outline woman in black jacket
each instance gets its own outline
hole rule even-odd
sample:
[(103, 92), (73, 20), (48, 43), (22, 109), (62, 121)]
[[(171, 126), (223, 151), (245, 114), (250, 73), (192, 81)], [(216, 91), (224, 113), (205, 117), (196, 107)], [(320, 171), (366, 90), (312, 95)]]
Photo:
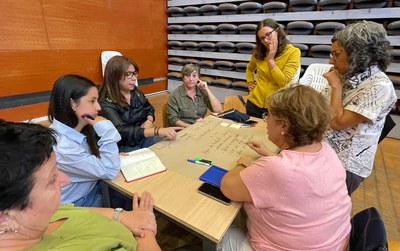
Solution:
[(120, 151), (127, 152), (150, 146), (164, 138), (171, 139), (176, 139), (176, 131), (183, 128), (178, 127), (158, 128), (153, 125), (155, 117), (154, 107), (149, 102), (141, 90), (136, 86), (139, 69), (137, 65), (132, 59), (122, 56), (114, 56), (108, 62), (105, 69), (103, 84), (100, 88), (100, 104), (102, 108), (101, 115), (107, 118), (114, 124), (121, 136), (122, 140), (118, 143)]

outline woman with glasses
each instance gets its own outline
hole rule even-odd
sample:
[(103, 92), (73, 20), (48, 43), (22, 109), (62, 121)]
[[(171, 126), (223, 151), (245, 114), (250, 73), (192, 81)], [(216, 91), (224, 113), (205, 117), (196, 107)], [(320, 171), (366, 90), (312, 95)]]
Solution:
[(246, 106), (246, 110), (247, 114), (260, 118), (264, 112), (268, 110), (267, 98), (270, 94), (288, 85), (295, 76), (297, 71), (300, 67), (300, 50), (289, 43), (282, 27), (272, 19), (266, 19), (258, 23), (256, 31), (256, 46), (246, 70), (246, 77), (249, 88), (249, 94)]
[(369, 21), (362, 21), (351, 24), (334, 34), (332, 40), (332, 50), (330, 62), (334, 66), (323, 75), (328, 81), (332, 89), (331, 98), (331, 110), (335, 113), (329, 127), (324, 136), (331, 146), (335, 149), (343, 163), (347, 172), (347, 177), (346, 181), (349, 195), (355, 190), (364, 179), (371, 174), (379, 138), (387, 115), (397, 100), (392, 82), (384, 73), (390, 61), (390, 44), (384, 27), (380, 24)]
[(149, 102), (142, 91), (136, 86), (137, 78), (139, 71), (138, 65), (131, 59), (123, 56), (114, 56), (108, 62), (105, 68), (103, 83), (100, 89), (100, 104), (102, 108), (101, 114), (110, 120), (115, 126), (120, 134), (122, 139), (118, 144), (121, 152), (127, 152), (142, 148), (148, 147), (159, 141), (163, 138), (172, 139), (176, 139), (176, 131), (181, 129), (180, 127), (158, 128), (153, 126), (155, 115), (155, 111), (153, 107)]
[(62, 188), (61, 201), (62, 204), (72, 203), (76, 206), (93, 207), (103, 207), (102, 194), (98, 180), (107, 179), (114, 179), (118, 174), (120, 170), (120, 162), (117, 143), (121, 138), (117, 130), (111, 122), (98, 114), (101, 109), (98, 100), (98, 91), (95, 84), (89, 79), (76, 75), (65, 75), (56, 80), (50, 97), (48, 116), (52, 123), (51, 127), (57, 132), (57, 143), (54, 147), (58, 163), (57, 168), (70, 177), (71, 182)]
[(173, 91), (169, 97), (168, 101), (167, 112), (168, 120), (170, 125), (175, 125), (184, 127), (188, 127), (190, 124), (194, 124), (195, 122), (203, 119), (207, 112), (207, 108), (214, 112), (218, 113), (222, 111), (221, 104), (208, 87), (207, 82), (200, 80), (200, 65), (190, 63), (183, 66), (181, 73), (183, 84)]
[(346, 174), (342, 164), (334, 150), (326, 143), (321, 141), (330, 120), (329, 111), (329, 106), (323, 96), (309, 86), (300, 85), (279, 90), (268, 97), (269, 114), (264, 114), (267, 124), (267, 132), (269, 140), (280, 148), (280, 152), (276, 153), (267, 148), (264, 144), (256, 141), (251, 141), (246, 144), (262, 156), (255, 161), (245, 156), (240, 157), (235, 168), (231, 170), (221, 179), (221, 190), (225, 196), (235, 201), (244, 202), (244, 207), (247, 217), (246, 223), (248, 232), (234, 226), (230, 227), (221, 242), (223, 251), (232, 250), (345, 250), (349, 240), (351, 204), (351, 200), (347, 193), (345, 181)]

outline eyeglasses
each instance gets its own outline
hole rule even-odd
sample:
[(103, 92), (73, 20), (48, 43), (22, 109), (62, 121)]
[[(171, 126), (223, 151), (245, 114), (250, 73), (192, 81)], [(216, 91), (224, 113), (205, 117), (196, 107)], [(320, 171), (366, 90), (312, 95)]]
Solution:
[(336, 51), (332, 51), (330, 54), (330, 58), (334, 59), (338, 59), (337, 58), (340, 54), (340, 52), (344, 51), (342, 50), (334, 50)]
[(130, 79), (134, 76), (137, 77), (138, 75), (138, 71), (127, 71), (125, 74), (126, 78)]
[(270, 38), (273, 32), (277, 30), (278, 27), (275, 28), (271, 31), (266, 33), (264, 36), (258, 38), (261, 40), (261, 41), (267, 38), (267, 39), (271, 39)]
[(263, 113), (262, 116), (264, 122), (267, 122), (267, 118), (269, 114), (269, 112), (267, 111)]

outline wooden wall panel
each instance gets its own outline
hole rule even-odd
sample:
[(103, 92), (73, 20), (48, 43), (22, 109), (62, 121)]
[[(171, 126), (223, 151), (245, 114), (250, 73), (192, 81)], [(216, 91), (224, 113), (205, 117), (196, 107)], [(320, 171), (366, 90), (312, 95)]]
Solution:
[[(120, 52), (124, 55), (132, 58), (138, 63), (140, 70), (139, 78), (162, 78), (167, 76), (167, 25), (166, 2), (157, 0), (140, 1), (136, 0), (90, 0), (86, 1), (74, 0), (31, 0), (28, 5), (24, 0), (7, 0), (0, 2), (0, 58), (0, 98), (10, 96), (51, 90), (54, 81), (60, 76), (67, 73), (73, 73), (85, 76), (97, 83), (102, 82), (100, 55), (103, 50), (115, 50)], [(23, 111), (24, 107), (0, 110), (0, 117), (11, 120), (20, 119), (23, 112), (8, 112), (11, 110)], [(146, 93), (166, 90), (166, 82), (159, 82), (141, 87)], [(30, 119), (27, 114), (21, 119)], [(45, 108), (43, 114), (47, 113)]]
[[(15, 122), (19, 121), (28, 120), (32, 118), (42, 117), (43, 116), (47, 116), (48, 102), (42, 102), (40, 103), (34, 104), (5, 109), (0, 109), (0, 118), (10, 121), (15, 121)], [(146, 93), (153, 93), (158, 92), (162, 90), (167, 90), (167, 80), (141, 86), (141, 90)]]
[(13, 50), (40, 50), (49, 49), (48, 39), (47, 38), (46, 29), (42, 13), (42, 9), (40, 4), (40, 0), (32, 0), (28, 3), (24, 0), (2, 0), (0, 3), (0, 51)]
[(0, 118), (8, 121), (12, 121), (16, 122), (21, 121), (28, 120), (32, 118), (36, 118), (44, 116), (48, 115), (47, 114), (48, 106), (48, 102), (42, 102), (37, 104), (22, 106), (24, 107), (18, 107), (6, 109), (0, 109)]
[[(0, 52), (0, 73), (0, 97), (50, 90), (55, 80), (62, 75), (69, 73), (78, 74), (85, 76), (97, 83), (102, 83), (101, 64), (100, 57), (102, 50), (51, 50), (49, 51)], [(122, 54), (132, 58), (136, 61), (140, 69), (139, 78), (158, 78), (165, 77), (167, 73), (167, 68), (166, 49), (140, 50), (135, 49), (127, 50), (117, 48)]]
[(153, 49), (153, 43), (152, 28), (153, 22), (151, 12), (154, 1), (131, 1), (127, 0), (111, 1), (85, 1), (77, 0), (73, 1), (57, 0), (47, 0), (43, 1), (43, 11), (51, 49), (75, 49), (78, 47), (82, 49), (100, 49), (110, 47), (126, 49), (133, 48)]

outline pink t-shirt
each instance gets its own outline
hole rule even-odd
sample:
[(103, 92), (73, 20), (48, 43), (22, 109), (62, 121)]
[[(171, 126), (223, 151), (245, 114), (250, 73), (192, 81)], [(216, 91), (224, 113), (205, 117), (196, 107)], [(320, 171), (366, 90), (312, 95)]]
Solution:
[(343, 241), (349, 233), (351, 228), (350, 222), (351, 200), (347, 193), (345, 181), (346, 177), (345, 169), (334, 151), (327, 143), (323, 142), (321, 150), (315, 153), (305, 153), (288, 150), (283, 150), (278, 156), (268, 157), (262, 157), (240, 172), (241, 178), (251, 194), (253, 203), (245, 203), (244, 208), (248, 216), (247, 226), (249, 230), (248, 236), (250, 242), (255, 250), (339, 250)]

